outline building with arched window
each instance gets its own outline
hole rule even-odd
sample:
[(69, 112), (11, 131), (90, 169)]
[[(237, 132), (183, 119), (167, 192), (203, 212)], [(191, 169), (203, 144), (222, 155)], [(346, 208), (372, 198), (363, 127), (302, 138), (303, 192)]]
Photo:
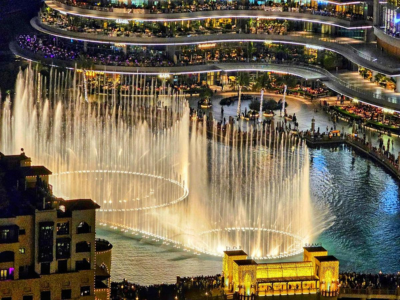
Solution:
[[(106, 241), (100, 241), (98, 246), (95, 237), (95, 214), (100, 205), (89, 199), (78, 199), (66, 201), (53, 195), (51, 185), (47, 182), (51, 172), (43, 166), (32, 166), (30, 158), (23, 153), (19, 155), (5, 156), (0, 153), (0, 170), (5, 174), (0, 181), (0, 191), (1, 195), (0, 210), (0, 299), (91, 299), (106, 300), (110, 298), (111, 244)], [(99, 255), (100, 267), (96, 261), (97, 255)]]
[(339, 269), (339, 262), (334, 256), (328, 255), (328, 251), (320, 246), (314, 247), (304, 247), (303, 262), (268, 263), (258, 263), (251, 259), (247, 259), (247, 254), (241, 250), (224, 251), (223, 264), (223, 272), (225, 287), (228, 291), (237, 293), (248, 296), (253, 295), (263, 296), (280, 295), (313, 294), (319, 292), (323, 295), (336, 296), (338, 291)]

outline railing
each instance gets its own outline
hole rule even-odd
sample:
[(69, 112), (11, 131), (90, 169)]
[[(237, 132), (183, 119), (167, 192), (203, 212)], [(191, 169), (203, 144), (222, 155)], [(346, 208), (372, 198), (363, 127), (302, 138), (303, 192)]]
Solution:
[(213, 7), (208, 5), (206, 6), (198, 6), (190, 5), (190, 8), (165, 9), (161, 11), (157, 9), (139, 9), (135, 7), (120, 7), (115, 5), (111, 7), (95, 6), (85, 3), (84, 5), (80, 2), (74, 2), (67, 0), (52, 0), (53, 3), (59, 3), (84, 9), (106, 12), (116, 12), (113, 10), (118, 9), (117, 13), (121, 13), (120, 9), (125, 9), (122, 13), (133, 14), (140, 10), (148, 12), (152, 14), (167, 13), (190, 13), (202, 11), (247, 10), (269, 11), (274, 12), (285, 12), (314, 15), (323, 17), (349, 21), (358, 21), (363, 22), (367, 21), (363, 15), (355, 15), (350, 12), (340, 13), (333, 13), (325, 11), (319, 11), (308, 7), (298, 8), (279, 6), (252, 5), (248, 6), (244, 5), (234, 5), (218, 4)]
[(400, 289), (369, 289), (371, 288), (363, 289), (362, 289), (342, 288), (344, 287), (340, 288), (340, 295), (352, 294), (363, 295), (389, 295), (400, 296)]
[(378, 161), (388, 169), (395, 175), (400, 178), (400, 172), (399, 165), (392, 160), (391, 160), (386, 156), (382, 153), (377, 150), (374, 150), (374, 148), (370, 147), (364, 143), (364, 141), (359, 138), (350, 136), (349, 134), (346, 138), (346, 141), (351, 145), (356, 147), (360, 149), (372, 157), (377, 161)]
[[(373, 63), (377, 61), (377, 58), (369, 55), (351, 46), (348, 42), (336, 38), (326, 37), (310, 33), (289, 32), (282, 35), (263, 33), (264, 34), (237, 33), (233, 32), (226, 34), (222, 34), (215, 33), (208, 35), (193, 35), (190, 37), (185, 36), (173, 37), (158, 37), (154, 36), (150, 37), (131, 37), (129, 39), (136, 38), (137, 45), (143, 44), (148, 45), (152, 44), (156, 45), (163, 44), (172, 44), (179, 45), (183, 43), (186, 44), (190, 42), (196, 43), (205, 42), (210, 42), (214, 35), (219, 40), (230, 40), (234, 41), (234, 39), (247, 41), (268, 40), (277, 39), (275, 40), (289, 41), (294, 38), (298, 40), (301, 39), (315, 41), (310, 45), (317, 45), (323, 47), (327, 47), (326, 43), (334, 45), (339, 45), (345, 49), (330, 49), (343, 53), (344, 55), (350, 52), (367, 61)], [(54, 31), (62, 34), (68, 30), (59, 28), (53, 25), (44, 24), (37, 19), (33, 19), (31, 23), (33, 26), (40, 30), (40, 26), (50, 31)], [(115, 37), (103, 34), (102, 40), (116, 43), (121, 42), (125, 42), (123, 37)], [(78, 38), (87, 37), (88, 35), (98, 36), (100, 33), (80, 33), (73, 31), (68, 31), (70, 36)], [(385, 67), (400, 67), (400, 64), (396, 65), (388, 65)], [(361, 41), (354, 39), (357, 43), (362, 43)], [(378, 68), (380, 65), (376, 63)], [(159, 42), (156, 41), (158, 38)]]

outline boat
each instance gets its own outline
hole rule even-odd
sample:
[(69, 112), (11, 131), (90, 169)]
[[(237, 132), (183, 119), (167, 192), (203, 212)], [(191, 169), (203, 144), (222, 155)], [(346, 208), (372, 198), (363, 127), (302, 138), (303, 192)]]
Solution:
[(208, 109), (212, 107), (212, 103), (210, 99), (206, 98), (207, 99), (199, 100), (199, 104), (201, 108), (206, 109)]

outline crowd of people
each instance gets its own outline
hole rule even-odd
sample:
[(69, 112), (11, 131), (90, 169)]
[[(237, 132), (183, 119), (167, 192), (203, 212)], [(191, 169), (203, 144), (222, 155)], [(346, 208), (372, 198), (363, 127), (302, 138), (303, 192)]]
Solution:
[(35, 36), (25, 35), (19, 35), (17, 38), (17, 43), (21, 48), (47, 58), (64, 60), (68, 61), (72, 61), (81, 59), (97, 65), (125, 66), (134, 67), (163, 67), (172, 66), (175, 64), (170, 60), (169, 60), (165, 53), (160, 51), (155, 51), (147, 49), (142, 49), (139, 51), (126, 53), (119, 52), (108, 54), (103, 51), (99, 51), (89, 47), (85, 53), (76, 43), (74, 47), (67, 45), (61, 41), (56, 41), (56, 39), (50, 40), (46, 38), (40, 38)]
[[(96, 35), (103, 35), (111, 37), (132, 37), (143, 38), (158, 37), (162, 38), (173, 37), (228, 33), (242, 33), (242, 29), (234, 24), (223, 19), (211, 22), (208, 20), (203, 20), (187, 24), (177, 24), (167, 23), (165, 26), (163, 23), (153, 22), (137, 23), (132, 21), (125, 24), (116, 23), (115, 21), (108, 21), (106, 28), (101, 21), (88, 19), (81, 17), (76, 17), (72, 23), (68, 16), (54, 11), (48, 13), (45, 9), (41, 14), (41, 22), (46, 25), (54, 27), (58, 29), (74, 32), (91, 34)], [(247, 27), (248, 33), (265, 34), (277, 34), (283, 35), (288, 33), (288, 22), (280, 20), (258, 20), (257, 22), (253, 22)]]
[(121, 282), (113, 282), (111, 286), (111, 299), (115, 300), (128, 299), (198, 299), (207, 296), (214, 299), (225, 299), (222, 287), (223, 280), (220, 274), (215, 276), (208, 276), (186, 277), (183, 278), (177, 277), (177, 282), (174, 284), (162, 284), (147, 286), (143, 286), (128, 282), (126, 279)]
[[(21, 48), (47, 58), (71, 61), (80, 59), (90, 62), (94, 65), (104, 65), (134, 67), (165, 67), (176, 66), (199, 65), (220, 62), (247, 62), (272, 63), (301, 62), (301, 57), (296, 56), (296, 49), (286, 54), (280, 50), (262, 45), (255, 48), (250, 52), (247, 48), (242, 47), (205, 50), (196, 50), (184, 49), (179, 53), (175, 61), (170, 58), (165, 51), (161, 51), (148, 48), (139, 48), (125, 52), (115, 46), (110, 48), (106, 45), (100, 47), (88, 47), (84, 52), (84, 47), (82, 43), (75, 43), (54, 38), (25, 35), (21, 35), (17, 37), (17, 43)], [(319, 93), (315, 91), (312, 93)]]
[(381, 272), (378, 274), (362, 274), (353, 272), (351, 273), (346, 272), (339, 275), (339, 280), (341, 288), (360, 289), (382, 289), (395, 290), (399, 288), (400, 282), (400, 274), (382, 274)]
[(394, 112), (389, 115), (385, 114), (382, 108), (366, 104), (359, 103), (355, 105), (350, 104), (345, 106), (340, 106), (340, 110), (344, 111), (352, 115), (359, 117), (364, 123), (369, 121), (382, 124), (382, 125), (389, 126), (393, 129), (400, 129), (400, 115)]

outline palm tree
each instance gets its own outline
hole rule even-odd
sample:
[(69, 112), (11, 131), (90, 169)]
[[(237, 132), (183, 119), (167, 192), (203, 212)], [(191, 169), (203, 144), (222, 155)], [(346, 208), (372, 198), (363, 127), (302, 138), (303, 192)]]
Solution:
[(248, 87), (250, 84), (250, 77), (248, 73), (246, 72), (240, 72), (237, 77), (237, 81), (236, 82), (239, 90), (238, 93), (238, 103), (237, 114), (238, 118), (240, 116), (241, 108), (241, 91), (242, 87)]
[(257, 78), (255, 86), (257, 90), (261, 90), (263, 88), (270, 89), (271, 85), (271, 81), (270, 76), (266, 71), (265, 73), (263, 73)]

